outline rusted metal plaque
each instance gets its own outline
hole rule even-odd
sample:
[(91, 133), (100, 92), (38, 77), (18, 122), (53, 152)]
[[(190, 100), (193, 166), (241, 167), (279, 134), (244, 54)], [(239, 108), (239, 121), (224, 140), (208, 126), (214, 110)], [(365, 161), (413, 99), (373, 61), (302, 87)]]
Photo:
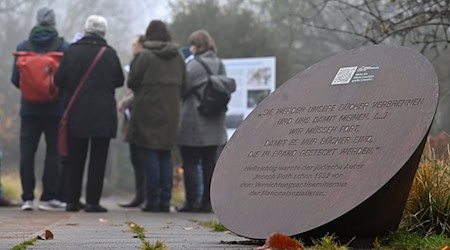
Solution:
[(397, 228), (425, 141), (436, 110), (438, 98), (438, 83), (436, 74), (430, 62), (419, 53), (407, 48), (376, 45), (343, 52), (319, 62), (290, 79), (258, 105), (239, 127), (225, 147), (218, 161), (212, 180), (211, 195), (213, 210), (222, 224), (237, 234), (250, 238), (263, 239), (275, 232), (291, 235), (313, 235), (328, 232), (351, 236), (380, 234)]

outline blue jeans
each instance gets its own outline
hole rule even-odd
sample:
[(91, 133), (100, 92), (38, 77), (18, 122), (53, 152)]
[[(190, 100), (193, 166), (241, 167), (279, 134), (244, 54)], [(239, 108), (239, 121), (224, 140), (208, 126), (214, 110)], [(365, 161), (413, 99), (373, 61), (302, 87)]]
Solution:
[(44, 133), (46, 145), (46, 152), (44, 164), (44, 169), (42, 179), (43, 192), (40, 198), (43, 201), (47, 201), (55, 198), (59, 175), (59, 156), (57, 152), (57, 140), (58, 126), (60, 118), (57, 116), (21, 116), (20, 141), (20, 172), (22, 188), (23, 189), (22, 198), (24, 201), (29, 200), (34, 200), (34, 190), (36, 185), (34, 167), (35, 156), (41, 135)]
[(154, 207), (169, 206), (172, 194), (172, 170), (173, 168), (170, 150), (159, 150), (144, 148), (142, 148), (142, 155), (144, 163), (144, 169), (146, 176), (146, 184), (147, 190), (146, 194), (147, 198), (147, 203)]

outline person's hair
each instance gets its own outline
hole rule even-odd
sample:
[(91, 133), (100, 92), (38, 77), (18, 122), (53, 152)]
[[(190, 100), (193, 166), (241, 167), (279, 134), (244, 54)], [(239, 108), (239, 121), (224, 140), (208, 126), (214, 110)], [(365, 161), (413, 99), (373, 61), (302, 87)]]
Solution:
[(160, 41), (167, 42), (172, 40), (171, 36), (166, 26), (162, 21), (158, 20), (152, 20), (149, 24), (146, 31), (145, 35), (145, 39), (151, 41)]
[(142, 43), (144, 43), (146, 39), (144, 35), (141, 34), (136, 36), (137, 40), (138, 43), (142, 45), (144, 44)]
[(102, 36), (100, 37), (104, 37), (106, 33), (106, 31), (108, 27), (108, 23), (106, 19), (102, 16), (96, 15), (92, 15), (88, 17), (85, 23), (85, 27), (84, 28), (86, 33), (92, 33)]
[(214, 40), (209, 33), (205, 30), (198, 30), (191, 33), (191, 34), (188, 39), (188, 41), (190, 45), (194, 45), (197, 49), (197, 53), (205, 52), (206, 51), (211, 50), (217, 53), (217, 49)]

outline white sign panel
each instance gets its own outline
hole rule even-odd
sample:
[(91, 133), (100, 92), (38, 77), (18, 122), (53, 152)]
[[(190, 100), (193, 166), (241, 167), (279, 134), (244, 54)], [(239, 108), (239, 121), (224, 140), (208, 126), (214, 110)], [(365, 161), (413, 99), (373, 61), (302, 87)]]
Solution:
[(234, 78), (237, 86), (236, 92), (234, 92), (228, 105), (227, 120), (227, 127), (229, 138), (243, 120), (262, 100), (275, 90), (276, 84), (276, 62), (275, 57), (260, 57), (256, 58), (222, 59), (228, 76)]

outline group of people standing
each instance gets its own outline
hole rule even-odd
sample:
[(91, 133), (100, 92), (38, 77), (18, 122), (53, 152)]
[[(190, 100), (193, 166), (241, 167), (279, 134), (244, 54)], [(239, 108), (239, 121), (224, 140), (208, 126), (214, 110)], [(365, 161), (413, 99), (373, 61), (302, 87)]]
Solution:
[[(173, 164), (171, 150), (179, 146), (184, 172), (186, 203), (178, 212), (211, 212), (209, 189), (218, 151), (226, 143), (225, 114), (212, 117), (202, 116), (197, 110), (199, 102), (195, 95), (185, 95), (193, 88), (207, 81), (209, 75), (197, 59), (201, 59), (216, 74), (225, 74), (224, 65), (217, 56), (214, 40), (204, 29), (192, 33), (188, 39), (194, 60), (187, 62), (174, 42), (165, 24), (159, 20), (150, 21), (144, 36), (137, 36), (132, 48), (134, 56), (131, 62), (127, 82), (129, 89), (122, 101), (116, 106), (115, 90), (123, 85), (125, 80), (120, 60), (115, 51), (105, 40), (108, 25), (105, 17), (93, 15), (86, 20), (83, 38), (69, 45), (65, 40), (57, 50), (65, 52), (54, 78), (60, 94), (56, 101), (47, 103), (34, 103), (21, 99), (20, 172), (23, 191), (22, 197), (23, 201), (22, 210), (33, 210), (35, 184), (34, 169), (34, 157), (41, 134), (45, 135), (47, 149), (43, 177), (43, 192), (40, 198), (39, 209), (72, 211), (103, 212), (108, 210), (100, 204), (110, 140), (116, 137), (118, 119), (116, 107), (125, 114), (127, 120), (126, 135), (130, 150), (130, 156), (135, 173), (136, 193), (132, 202), (120, 205), (127, 208), (140, 206), (143, 212), (169, 212), (172, 193)], [(37, 18), (38, 24), (32, 29), (28, 42), (33, 44), (37, 52), (44, 52), (52, 48), (58, 38), (53, 10), (43, 7), (38, 12)], [(60, 156), (57, 152), (57, 128), (64, 110), (68, 111), (68, 155)], [(87, 159), (89, 159), (86, 192), (86, 205), (80, 202), (84, 169)], [(20, 88), (20, 73), (14, 63), (12, 81), (15, 86)], [(17, 51), (27, 51), (23, 43), (17, 47)], [(199, 192), (198, 184), (203, 182), (203, 193)]]

